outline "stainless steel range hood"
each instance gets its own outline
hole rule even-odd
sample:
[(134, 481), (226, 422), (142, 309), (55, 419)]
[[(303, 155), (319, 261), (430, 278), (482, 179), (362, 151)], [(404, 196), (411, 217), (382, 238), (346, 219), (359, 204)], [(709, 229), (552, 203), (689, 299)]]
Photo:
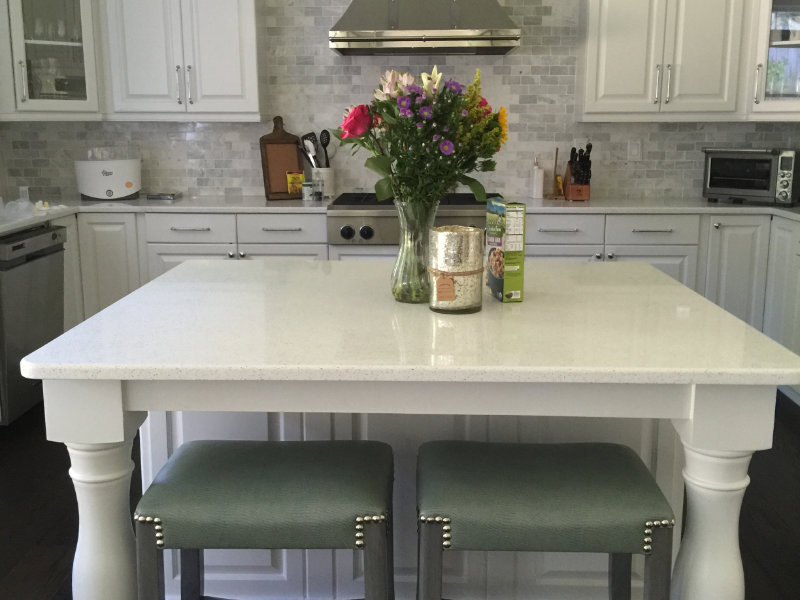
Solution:
[(347, 55), (398, 54), (504, 54), (519, 46), (521, 33), (496, 0), (353, 0), (342, 17), (329, 32), (330, 48)]

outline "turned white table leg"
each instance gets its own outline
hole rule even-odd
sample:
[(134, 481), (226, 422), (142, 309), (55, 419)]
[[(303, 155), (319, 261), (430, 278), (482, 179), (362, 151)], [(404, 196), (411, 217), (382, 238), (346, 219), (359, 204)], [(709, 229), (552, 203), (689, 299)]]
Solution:
[(71, 460), (70, 474), (76, 491), (79, 515), (79, 535), (73, 567), (73, 578), (72, 587), (74, 600), (136, 600), (137, 594), (134, 538), (129, 503), (130, 483), (133, 464), (131, 457), (132, 439), (121, 443), (99, 444), (87, 444), (71, 443), (67, 444)]
[(743, 496), (749, 481), (747, 471), (752, 452), (709, 452), (685, 446), (686, 465), (683, 474), (686, 487), (687, 501), (686, 527), (680, 543), (680, 549), (674, 570), (671, 596), (672, 600), (744, 600), (744, 580), (738, 535), (739, 515)]

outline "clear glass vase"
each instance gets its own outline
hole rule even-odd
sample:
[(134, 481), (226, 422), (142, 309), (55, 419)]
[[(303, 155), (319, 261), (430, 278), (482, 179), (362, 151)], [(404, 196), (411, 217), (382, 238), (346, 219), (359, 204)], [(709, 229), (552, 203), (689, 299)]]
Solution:
[(427, 270), (427, 260), (429, 241), (429, 232), (433, 225), (439, 202), (394, 199), (394, 203), (398, 211), (400, 230), (400, 239), (399, 254), (392, 273), (391, 283), (393, 296), (398, 302), (417, 303), (428, 303), (430, 295), (430, 285)]

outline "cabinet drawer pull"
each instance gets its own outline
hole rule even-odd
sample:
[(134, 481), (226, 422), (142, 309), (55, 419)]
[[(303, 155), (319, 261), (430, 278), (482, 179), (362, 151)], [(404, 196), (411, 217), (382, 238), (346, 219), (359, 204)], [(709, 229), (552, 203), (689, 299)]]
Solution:
[(21, 102), (27, 101), (28, 97), (28, 91), (27, 76), (25, 63), (22, 59), (18, 63), (20, 72), (21, 94)]
[(210, 232), (212, 228), (208, 227), (180, 227), (170, 226), (170, 230), (174, 232)]
[(756, 68), (755, 84), (754, 95), (754, 103), (759, 105), (760, 101), (760, 74), (763, 64), (759, 63)]
[(536, 231), (543, 233), (574, 233), (579, 232), (579, 228), (545, 228), (539, 227)]
[(181, 66), (176, 64), (175, 74), (176, 72), (176, 77), (177, 103), (181, 106), (183, 103), (183, 99), (181, 93), (183, 83), (181, 75)]
[(634, 228), (631, 233), (670, 233), (674, 232), (674, 228), (654, 229), (642, 229)]
[(262, 227), (262, 232), (298, 232), (302, 231), (302, 227), (284, 227), (286, 228), (278, 227)]
[(661, 71), (661, 65), (656, 65), (656, 73), (655, 94), (653, 103), (658, 104), (660, 100)]

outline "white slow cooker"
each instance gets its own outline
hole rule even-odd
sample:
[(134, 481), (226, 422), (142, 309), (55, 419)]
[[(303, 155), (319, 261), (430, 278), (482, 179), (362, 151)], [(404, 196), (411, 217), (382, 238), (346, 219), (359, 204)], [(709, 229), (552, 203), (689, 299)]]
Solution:
[(120, 200), (138, 196), (141, 186), (141, 159), (101, 160), (74, 160), (78, 190), (84, 199), (95, 200)]

